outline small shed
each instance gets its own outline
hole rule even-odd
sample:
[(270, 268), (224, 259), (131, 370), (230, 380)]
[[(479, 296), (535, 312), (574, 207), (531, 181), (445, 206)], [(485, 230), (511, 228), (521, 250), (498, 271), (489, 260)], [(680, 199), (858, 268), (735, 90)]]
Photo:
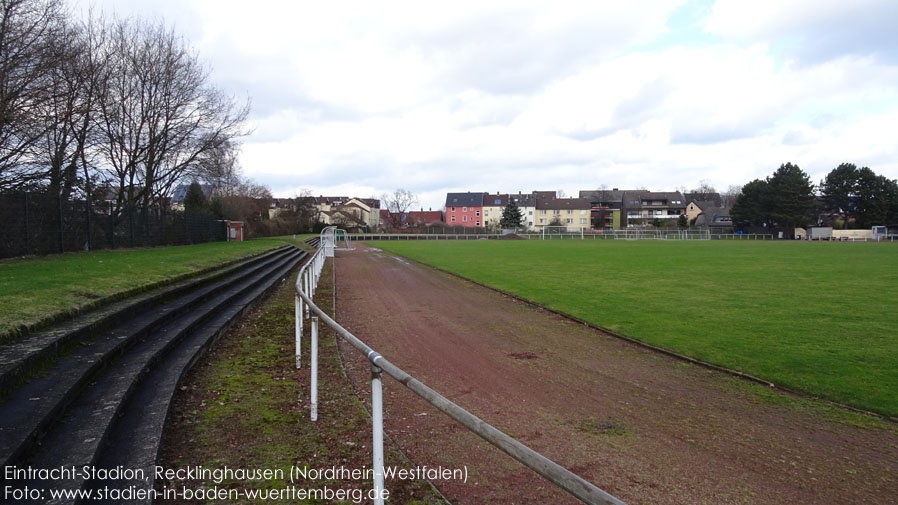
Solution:
[(244, 226), (244, 222), (237, 221), (233, 221), (225, 220), (226, 232), (226, 240), (230, 242), (231, 241), (244, 241), (244, 231), (243, 233)]

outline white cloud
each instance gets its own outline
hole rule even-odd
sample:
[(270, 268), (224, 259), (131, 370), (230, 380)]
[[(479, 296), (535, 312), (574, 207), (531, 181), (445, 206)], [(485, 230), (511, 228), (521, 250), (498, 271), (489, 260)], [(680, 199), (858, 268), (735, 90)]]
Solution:
[[(867, 0), (857, 3), (787, 0), (752, 2), (721, 0), (710, 9), (679, 9), (681, 1), (609, 2), (357, 2), (228, 2), (205, 0), (183, 2), (115, 2), (116, 8), (161, 14), (186, 30), (202, 56), (211, 60), (214, 80), (232, 93), (252, 95), (254, 134), (246, 139), (241, 160), (247, 174), (270, 186), (277, 196), (290, 196), (305, 187), (319, 193), (376, 196), (401, 186), (420, 194), (422, 207), (441, 207), (446, 191), (522, 191), (563, 188), (569, 195), (602, 185), (667, 190), (708, 180), (721, 189), (769, 175), (782, 162), (796, 162), (817, 180), (840, 162), (850, 161), (898, 178), (892, 131), (898, 117), (898, 61), (894, 25), (898, 2)], [(704, 19), (678, 20), (684, 12), (708, 13)], [(664, 43), (670, 32), (677, 32), (678, 44)]]

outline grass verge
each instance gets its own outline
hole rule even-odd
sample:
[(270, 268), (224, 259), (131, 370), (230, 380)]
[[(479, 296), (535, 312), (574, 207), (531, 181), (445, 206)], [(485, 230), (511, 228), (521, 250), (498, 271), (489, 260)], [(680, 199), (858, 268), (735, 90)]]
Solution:
[(888, 244), (862, 244), (758, 242), (485, 241), (459, 242), (408, 242), (380, 242), (376, 246), (497, 288), (619, 333), (705, 361), (755, 375), (788, 388), (890, 416), (898, 416), (898, 333), (898, 312), (894, 308), (898, 293), (898, 248)]
[(194, 245), (124, 250), (110, 250), (2, 260), (0, 264), (0, 342), (22, 333), (122, 298), (186, 278), (226, 263), (264, 252), (287, 243), (297, 245), (303, 237), (278, 237), (238, 242), (217, 242)]
[[(322, 329), (319, 342), (319, 421), (309, 421), (309, 356), (308, 323), (303, 344), (303, 369), (296, 370), (294, 359), (293, 285), (288, 282), (261, 301), (243, 321), (228, 331), (196, 367), (187, 374), (175, 399), (165, 433), (160, 464), (167, 468), (183, 468), (196, 465), (213, 468), (283, 469), (286, 473), (292, 466), (313, 469), (339, 468), (364, 470), (371, 467), (371, 442), (370, 421), (341, 368), (336, 344), (331, 331)], [(290, 488), (307, 490), (342, 489), (350, 493), (365, 492), (370, 488), (370, 479), (348, 480), (322, 478), (292, 483), (287, 479), (268, 479), (260, 481), (196, 482), (197, 488), (266, 489), (285, 494), (273, 501), (244, 499), (240, 503), (352, 503), (352, 500), (290, 499)], [(410, 505), (443, 503), (425, 481), (407, 480), (386, 483), (391, 503)], [(331, 265), (327, 262), (316, 296), (316, 303), (329, 314), (333, 314), (333, 290)], [(407, 467), (411, 464), (387, 442), (385, 446), (387, 465)]]

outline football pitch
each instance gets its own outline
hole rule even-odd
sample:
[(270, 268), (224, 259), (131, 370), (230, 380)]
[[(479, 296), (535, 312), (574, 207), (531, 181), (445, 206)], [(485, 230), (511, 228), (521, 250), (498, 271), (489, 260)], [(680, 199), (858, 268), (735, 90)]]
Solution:
[(375, 246), (443, 269), (641, 341), (759, 377), (782, 386), (890, 416), (898, 416), (898, 246), (890, 244), (784, 242), (527, 240), (523, 241), (377, 242)]

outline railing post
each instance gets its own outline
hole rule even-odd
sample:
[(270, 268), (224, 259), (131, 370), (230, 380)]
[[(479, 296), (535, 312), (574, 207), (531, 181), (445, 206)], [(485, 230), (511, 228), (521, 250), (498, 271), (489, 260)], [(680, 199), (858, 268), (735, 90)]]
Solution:
[(316, 422), (318, 417), (317, 408), (317, 371), (318, 361), (317, 356), (319, 319), (317, 315), (311, 318), (311, 346), (310, 350), (311, 370), (310, 376), (311, 392), (311, 420)]
[(384, 501), (384, 465), (383, 442), (383, 413), (382, 390), (382, 369), (372, 364), (371, 368), (372, 390), (372, 410), (373, 456), (373, 464), (374, 476), (373, 481), (374, 495), (373, 499), (375, 505), (383, 505)]
[[(304, 292), (310, 299), (313, 295), (309, 281), (309, 273), (308, 268), (304, 273), (303, 277), (304, 277), (303, 281), (305, 286)], [(305, 303), (305, 316), (306, 318), (310, 317), (310, 312), (309, 305)]]
[(299, 295), (295, 293), (295, 361), (297, 369), (301, 368), (301, 337), (303, 329), (302, 312), (303, 308), (302, 307), (303, 304)]

